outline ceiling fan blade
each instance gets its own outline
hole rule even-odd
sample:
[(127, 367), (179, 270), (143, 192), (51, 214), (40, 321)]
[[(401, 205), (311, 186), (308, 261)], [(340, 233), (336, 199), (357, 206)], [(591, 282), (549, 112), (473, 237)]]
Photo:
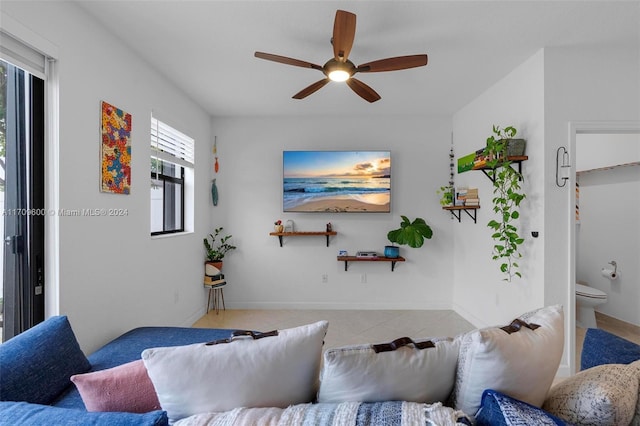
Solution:
[(355, 36), (356, 24), (356, 15), (347, 11), (337, 10), (335, 18), (333, 32), (332, 45), (333, 43), (334, 56), (337, 61), (345, 62), (347, 60), (351, 50)]
[(255, 57), (276, 62), (305, 68), (309, 68), (316, 69), (322, 71), (322, 67), (318, 65), (305, 61), (300, 60), (278, 55), (261, 52), (256, 51), (254, 55)]
[(370, 87), (361, 81), (354, 78), (349, 78), (351, 79), (346, 80), (347, 85), (357, 94), (369, 102), (372, 103), (380, 99), (381, 99), (380, 95), (376, 92)]
[(326, 78), (316, 82), (305, 88), (296, 94), (291, 98), (296, 99), (302, 99), (312, 94), (318, 90), (326, 85), (330, 80)]
[(356, 70), (356, 72), (379, 72), (400, 70), (423, 66), (427, 65), (428, 59), (427, 54), (420, 54), (418, 55), (402, 56), (378, 60), (359, 65)]

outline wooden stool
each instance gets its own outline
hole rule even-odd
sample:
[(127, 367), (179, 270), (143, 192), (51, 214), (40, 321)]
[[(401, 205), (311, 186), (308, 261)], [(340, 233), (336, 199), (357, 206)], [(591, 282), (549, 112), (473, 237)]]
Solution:
[(209, 292), (206, 309), (207, 314), (208, 314), (212, 299), (213, 301), (213, 309), (215, 309), (217, 315), (219, 313), (220, 305), (220, 301), (222, 302), (222, 306), (223, 310), (226, 310), (224, 299), (223, 289), (227, 284), (225, 280), (224, 282), (213, 285), (209, 285), (205, 284), (204, 286), (209, 289)]

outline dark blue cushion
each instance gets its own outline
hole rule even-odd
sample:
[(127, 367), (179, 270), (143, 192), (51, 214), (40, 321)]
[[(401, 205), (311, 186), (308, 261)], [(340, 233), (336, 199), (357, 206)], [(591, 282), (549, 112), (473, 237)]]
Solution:
[[(140, 327), (132, 330), (111, 341), (88, 357), (92, 367), (90, 371), (97, 371), (117, 366), (135, 360), (141, 359), (141, 354), (144, 349), (155, 347), (177, 346), (222, 339), (230, 337), (233, 330), (223, 329), (190, 328), (178, 327)], [(59, 407), (84, 409), (84, 404), (75, 386), (70, 386), (68, 390), (51, 404)]]
[(0, 402), (0, 426), (12, 426), (16, 425), (25, 426), (59, 425), (70, 426), (122, 426), (126, 425), (145, 426), (161, 426), (168, 425), (168, 418), (165, 411), (154, 411), (142, 414), (115, 412), (88, 412), (80, 410), (59, 408), (45, 405), (34, 404), (23, 402)]
[(586, 332), (581, 355), (581, 369), (584, 370), (598, 365), (607, 364), (628, 364), (640, 359), (640, 345), (639, 345), (600, 329), (589, 328)]
[(493, 390), (485, 390), (482, 396), (480, 409), (475, 417), (477, 426), (492, 426), (533, 425), (540, 426), (544, 425), (557, 426), (569, 425), (569, 424), (539, 408)]
[(91, 365), (80, 348), (66, 316), (52, 317), (41, 323), (12, 338), (0, 346), (0, 401), (22, 401), (40, 404), (49, 404), (71, 384), (70, 379), (71, 375), (84, 373), (90, 370)]

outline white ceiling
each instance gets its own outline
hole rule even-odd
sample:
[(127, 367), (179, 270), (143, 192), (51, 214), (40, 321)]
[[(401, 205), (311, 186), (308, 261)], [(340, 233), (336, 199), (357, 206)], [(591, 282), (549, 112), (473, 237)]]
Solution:
[[(640, 53), (640, 1), (379, 1), (117, 1), (81, 1), (77, 3), (179, 87), (213, 116), (414, 114), (451, 115), (541, 48), (595, 46), (609, 48), (634, 46)], [(369, 105), (343, 84), (332, 83), (303, 100), (293, 100), (290, 96), (323, 77), (321, 72), (258, 59), (253, 56), (256, 50), (295, 58), (321, 65), (332, 57), (331, 37), (335, 12), (339, 8), (357, 14), (356, 36), (350, 58), (356, 65), (388, 57), (425, 53), (430, 57), (427, 67), (392, 72), (361, 74), (357, 77), (383, 96), (380, 101)]]

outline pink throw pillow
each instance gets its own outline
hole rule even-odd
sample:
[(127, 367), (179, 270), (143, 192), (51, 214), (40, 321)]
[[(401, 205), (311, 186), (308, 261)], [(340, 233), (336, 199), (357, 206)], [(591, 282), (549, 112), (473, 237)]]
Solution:
[(104, 412), (109, 411), (143, 413), (161, 409), (155, 390), (142, 360), (138, 360), (109, 369), (71, 376), (71, 381), (75, 384), (88, 411), (93, 412)]

